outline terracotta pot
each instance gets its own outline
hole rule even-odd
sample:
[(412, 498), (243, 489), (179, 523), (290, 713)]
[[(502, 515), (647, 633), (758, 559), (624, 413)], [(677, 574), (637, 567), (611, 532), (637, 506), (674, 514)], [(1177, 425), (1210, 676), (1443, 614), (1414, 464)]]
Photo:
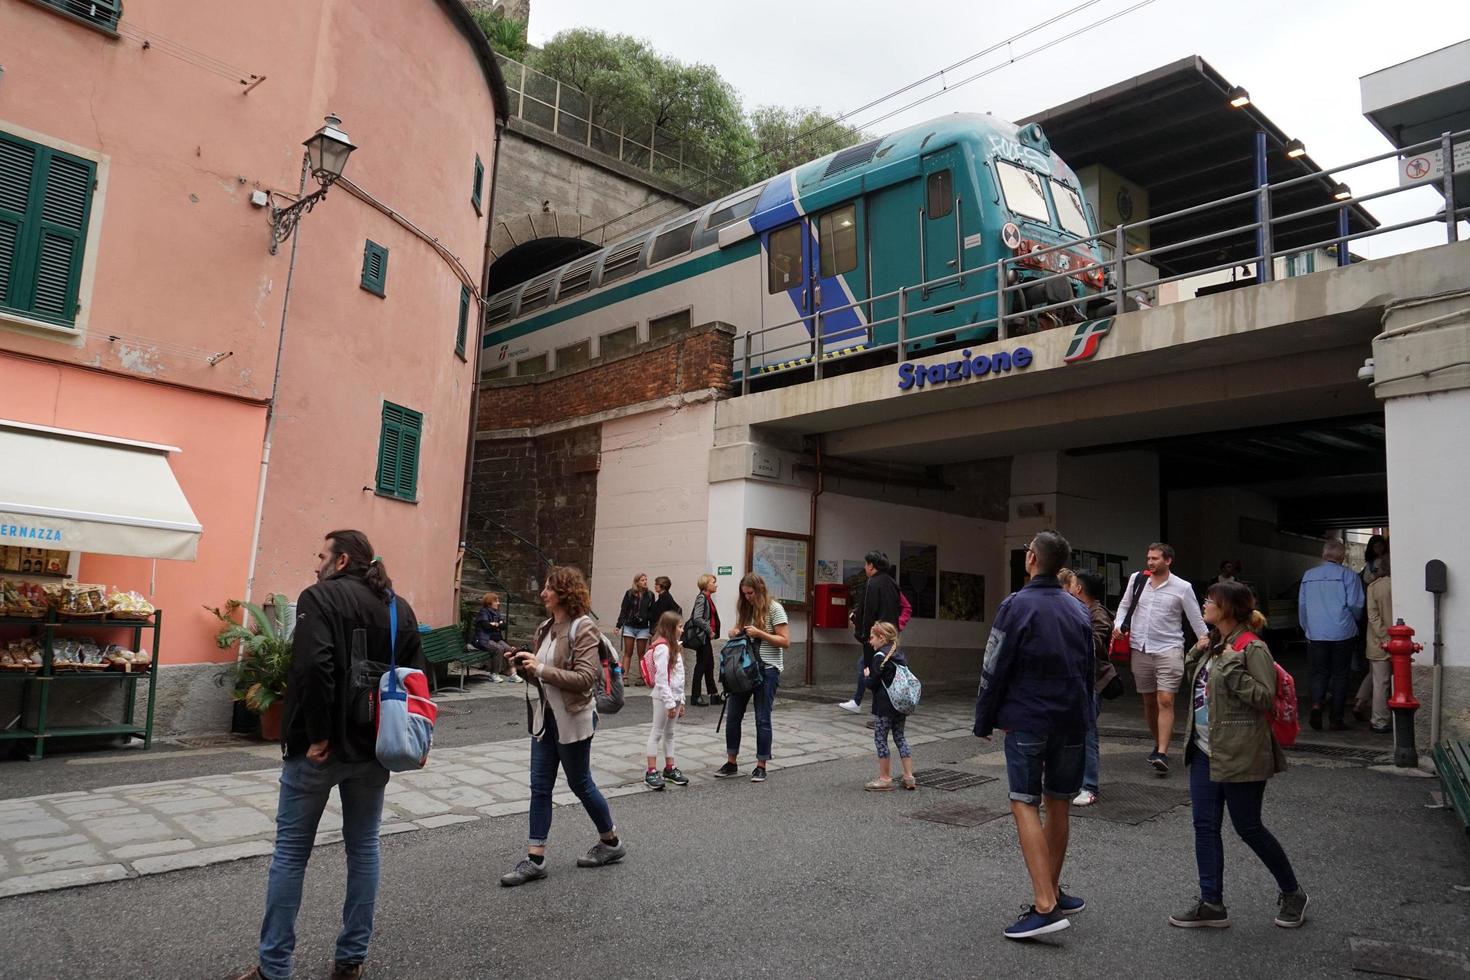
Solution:
[(281, 735), (281, 729), (283, 706), (283, 702), (278, 700), (259, 715), (260, 727), (261, 739), (268, 742), (279, 742)]

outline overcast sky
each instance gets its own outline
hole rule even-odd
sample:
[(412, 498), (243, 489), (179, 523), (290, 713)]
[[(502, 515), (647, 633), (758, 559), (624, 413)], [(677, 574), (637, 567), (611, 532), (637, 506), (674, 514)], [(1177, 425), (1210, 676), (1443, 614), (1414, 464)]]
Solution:
[[(1460, 0), (1158, 0), (870, 128), (879, 134), (953, 111), (988, 111), (1015, 120), (1192, 54), (1200, 55), (1232, 83), (1246, 86), (1258, 107), (1287, 134), (1302, 139), (1316, 162), (1327, 168), (1386, 151), (1391, 147), (1362, 116), (1358, 77), (1470, 36), (1470, 3)], [(642, 36), (663, 54), (711, 64), (738, 90), (748, 108), (767, 103), (817, 106), (833, 114), (848, 111), (1076, 6), (1080, 0), (743, 0), (531, 0), (530, 39), (535, 45), (570, 27), (582, 26)], [(1132, 6), (1139, 0), (1102, 0), (1093, 6), (952, 73), (951, 83)], [(1369, 205), (1386, 224), (1441, 206), (1433, 191), (1421, 190)], [(1417, 242), (1443, 241), (1443, 225), (1400, 234), (1395, 242), (1370, 240), (1353, 246), (1359, 254), (1382, 255)], [(1344, 177), (1358, 193), (1388, 186), (1397, 179), (1391, 162)], [(860, 125), (942, 86), (935, 81), (853, 118)]]

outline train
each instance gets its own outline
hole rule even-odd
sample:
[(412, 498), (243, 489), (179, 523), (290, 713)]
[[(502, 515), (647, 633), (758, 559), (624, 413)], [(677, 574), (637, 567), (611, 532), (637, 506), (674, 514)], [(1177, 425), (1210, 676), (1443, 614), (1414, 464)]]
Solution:
[(735, 379), (750, 365), (751, 375), (811, 360), (814, 332), (821, 331), (821, 357), (835, 357), (898, 344), (900, 289), (904, 306), (904, 356), (986, 342), (997, 336), (996, 261), (1010, 256), (1006, 310), (1020, 328), (1053, 325), (1026, 311), (1062, 303), (1044, 315), (1060, 324), (1102, 315), (1110, 286), (1096, 244), (1096, 222), (1075, 173), (1052, 149), (1040, 124), (1016, 125), (987, 114), (956, 113), (850, 146), (621, 239), (487, 298), (484, 310), (482, 369), (485, 379), (537, 375), (617, 354), (713, 320), (735, 326)]

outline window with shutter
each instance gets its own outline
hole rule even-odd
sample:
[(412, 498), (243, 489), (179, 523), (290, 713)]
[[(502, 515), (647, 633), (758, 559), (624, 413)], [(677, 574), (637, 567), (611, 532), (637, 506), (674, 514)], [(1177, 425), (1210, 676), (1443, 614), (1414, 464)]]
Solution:
[(422, 434), (422, 414), (392, 403), (383, 402), (376, 482), (377, 493), (411, 501), (416, 500), (417, 473)]
[(361, 284), (362, 288), (381, 297), (385, 295), (386, 272), (388, 261), (388, 249), (368, 239), (365, 244)]
[(484, 167), (480, 157), (476, 153), (474, 164), (474, 175), (472, 195), (472, 203), (477, 214), (482, 214), (482, 189), (484, 174)]
[(108, 33), (114, 33), (121, 15), (121, 0), (35, 0), (40, 4), (56, 9), (83, 23), (104, 28)]
[(95, 172), (94, 163), (0, 132), (0, 305), (34, 318), (66, 326), (74, 325)]
[(467, 331), (471, 301), (470, 287), (461, 285), (460, 298), (455, 349), (457, 354), (463, 359), (466, 351)]

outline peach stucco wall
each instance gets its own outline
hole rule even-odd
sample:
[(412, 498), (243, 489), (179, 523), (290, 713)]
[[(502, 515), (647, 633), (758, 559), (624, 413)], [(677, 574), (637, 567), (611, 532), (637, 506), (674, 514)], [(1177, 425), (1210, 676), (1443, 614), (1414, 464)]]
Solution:
[[(82, 555), (78, 580), (141, 592), (165, 612), (160, 661), (185, 664), (231, 657), (213, 644), (216, 622), (202, 605), (218, 605), (241, 594), (249, 552), (258, 460), (254, 453), (263, 432), (264, 406), (163, 385), (141, 383), (107, 373), (13, 357), (0, 353), (0, 418), (175, 446), (183, 451), (170, 455), (169, 463), (203, 530), (195, 562), (139, 559), (97, 555)], [(107, 473), (96, 473), (88, 478), (106, 481)]]

